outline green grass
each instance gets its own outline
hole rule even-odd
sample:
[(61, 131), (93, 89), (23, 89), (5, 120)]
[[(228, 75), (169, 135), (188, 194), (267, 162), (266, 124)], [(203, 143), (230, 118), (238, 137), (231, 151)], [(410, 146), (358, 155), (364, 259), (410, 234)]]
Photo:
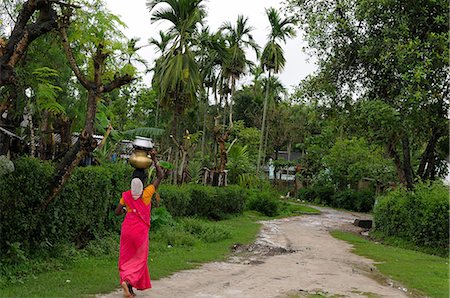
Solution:
[(396, 281), (401, 283), (410, 290), (414, 289), (431, 297), (449, 297), (449, 261), (448, 259), (411, 250), (379, 244), (350, 233), (335, 231), (331, 233), (334, 237), (348, 242), (354, 245), (353, 252), (359, 255), (367, 257), (377, 262), (376, 266), (380, 272)]
[(292, 215), (311, 214), (318, 214), (322, 213), (318, 210), (308, 206), (295, 203), (289, 203), (289, 207), (288, 207), (291, 217)]
[[(80, 256), (64, 265), (60, 270), (36, 274), (23, 280), (23, 282), (9, 285), (0, 289), (0, 297), (85, 297), (100, 293), (108, 293), (119, 287), (119, 277), (117, 265), (117, 253), (104, 256)], [(221, 221), (219, 223), (230, 231), (230, 237), (219, 242), (209, 243), (197, 241), (191, 246), (169, 247), (165, 244), (150, 240), (149, 269), (152, 280), (162, 278), (180, 270), (194, 268), (205, 262), (216, 260), (223, 260), (230, 252), (231, 246), (235, 243), (241, 243), (245, 244), (253, 242), (256, 237), (260, 227), (255, 221), (262, 218), (252, 213), (247, 213), (243, 216), (236, 217)]]

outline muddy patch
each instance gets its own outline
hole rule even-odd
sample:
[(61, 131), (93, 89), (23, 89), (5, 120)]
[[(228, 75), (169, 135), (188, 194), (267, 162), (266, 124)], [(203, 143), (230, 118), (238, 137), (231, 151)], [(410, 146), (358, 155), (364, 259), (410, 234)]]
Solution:
[(287, 254), (296, 252), (297, 251), (289, 247), (274, 246), (266, 244), (254, 243), (249, 245), (245, 245), (237, 243), (232, 246), (232, 254), (227, 261), (227, 262), (231, 263), (249, 265), (256, 265), (264, 263), (264, 259), (268, 257), (279, 255)]

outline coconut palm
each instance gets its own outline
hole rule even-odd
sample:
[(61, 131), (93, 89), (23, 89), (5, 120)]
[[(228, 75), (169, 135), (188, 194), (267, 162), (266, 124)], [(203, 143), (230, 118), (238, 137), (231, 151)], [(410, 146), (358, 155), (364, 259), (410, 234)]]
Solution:
[(226, 38), (228, 45), (228, 56), (223, 66), (223, 76), (228, 79), (230, 83), (231, 93), (229, 119), (230, 126), (232, 126), (232, 113), (233, 97), (235, 90), (236, 81), (245, 73), (247, 69), (253, 63), (246, 58), (245, 49), (250, 47), (255, 51), (257, 56), (259, 56), (259, 47), (254, 40), (251, 34), (253, 27), (248, 25), (248, 18), (245, 18), (241, 15), (239, 15), (235, 26), (229, 22), (225, 22), (219, 29), (226, 33)]
[[(290, 38), (295, 36), (295, 31), (293, 26), (296, 21), (293, 17), (282, 18), (276, 9), (272, 8), (268, 8), (266, 11), (271, 27), (271, 31), (268, 37), (268, 41), (265, 46), (261, 58), (261, 65), (268, 73), (268, 80), (270, 83), (271, 73), (279, 73), (284, 67), (286, 61), (284, 56), (284, 52), (279, 42), (286, 42), (286, 38)], [(269, 88), (270, 84), (266, 84), (266, 92), (264, 101), (263, 118), (261, 127), (260, 144), (257, 162), (257, 174), (259, 171), (263, 149), (264, 134), (267, 110), (267, 105), (269, 94)]]

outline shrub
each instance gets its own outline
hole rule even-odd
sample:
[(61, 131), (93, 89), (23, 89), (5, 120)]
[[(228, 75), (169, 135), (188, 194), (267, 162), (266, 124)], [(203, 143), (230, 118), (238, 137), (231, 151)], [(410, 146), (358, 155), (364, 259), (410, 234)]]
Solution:
[(279, 214), (280, 202), (277, 198), (278, 195), (276, 193), (269, 191), (252, 190), (250, 192), (248, 201), (247, 205), (248, 209), (257, 211), (267, 216), (275, 216)]
[(190, 211), (191, 201), (190, 193), (187, 192), (185, 188), (177, 186), (163, 184), (158, 191), (160, 195), (161, 201), (161, 205), (167, 209), (171, 215), (176, 217), (189, 215)]
[(217, 187), (205, 186), (190, 184), (181, 186), (162, 185), (160, 191), (161, 203), (174, 217), (187, 216), (195, 216), (204, 217), (212, 219), (222, 219), (231, 214), (237, 214), (243, 212), (245, 201), (245, 191), (241, 188), (237, 186)]
[(192, 216), (196, 216), (205, 217), (213, 219), (220, 219), (222, 214), (221, 206), (216, 194), (215, 188), (210, 186), (193, 185), (189, 185), (185, 187), (190, 196), (190, 200), (191, 204), (188, 215)]
[(297, 196), (299, 199), (320, 204), (329, 205), (331, 205), (332, 197), (333, 196), (335, 192), (333, 187), (329, 185), (315, 185), (309, 187), (300, 189), (298, 192)]
[(151, 213), (151, 229), (153, 230), (157, 230), (164, 226), (173, 225), (174, 221), (171, 214), (168, 212), (166, 208), (162, 207), (157, 207), (159, 208), (152, 208)]
[(408, 191), (404, 189), (399, 189), (392, 191), (385, 196), (379, 199), (374, 209), (375, 231), (380, 234), (386, 237), (398, 237), (408, 241), (418, 246), (427, 247), (434, 247), (441, 251), (448, 251), (449, 245), (449, 214), (448, 187), (443, 185), (442, 182), (435, 182), (431, 184), (425, 183), (418, 183), (413, 191)]
[(220, 203), (221, 209), (224, 214), (239, 214), (243, 212), (245, 204), (246, 194), (245, 190), (243, 188), (236, 185), (232, 185), (224, 187), (215, 189), (216, 191), (217, 198)]
[(352, 189), (348, 189), (343, 191), (338, 192), (332, 196), (331, 202), (331, 206), (338, 208), (341, 208), (354, 211), (363, 212), (368, 212), (372, 210), (375, 200), (375, 194), (370, 191), (357, 191)]
[(40, 161), (34, 158), (23, 157), (15, 160), (15, 171), (5, 175), (0, 180), (0, 206), (2, 213), (0, 248), (2, 253), (17, 251), (17, 247), (27, 255), (52, 251), (56, 253), (57, 247), (72, 242), (81, 247), (85, 246), (90, 240), (98, 238), (111, 232), (119, 232), (121, 218), (114, 215), (114, 210), (120, 198), (122, 192), (129, 188), (130, 175), (132, 170), (130, 166), (120, 164), (107, 166), (76, 168), (61, 192), (49, 205), (43, 213), (39, 209), (48, 195), (48, 185), (54, 169), (49, 162)]

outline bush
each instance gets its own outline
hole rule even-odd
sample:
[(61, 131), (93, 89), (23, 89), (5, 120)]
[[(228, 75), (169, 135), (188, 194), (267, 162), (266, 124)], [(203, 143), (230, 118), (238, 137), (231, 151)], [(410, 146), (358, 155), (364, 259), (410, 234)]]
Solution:
[(57, 247), (71, 242), (80, 247), (87, 245), (90, 240), (100, 238), (107, 234), (119, 231), (121, 218), (114, 215), (114, 210), (121, 196), (121, 193), (129, 188), (129, 183), (132, 170), (130, 166), (120, 164), (104, 166), (79, 168), (75, 170), (60, 194), (52, 201), (43, 213), (39, 209), (49, 193), (48, 184), (54, 171), (50, 163), (27, 157), (23, 157), (15, 160), (15, 171), (5, 175), (0, 180), (0, 206), (2, 214), (0, 249), (4, 256), (9, 252), (21, 256), (18, 252), (22, 252), (26, 255), (47, 253), (51, 251), (56, 253)]
[(298, 190), (297, 197), (302, 200), (315, 203), (327, 205), (331, 205), (332, 199), (333, 196), (335, 192), (333, 187), (328, 185), (320, 186), (322, 185), (315, 185), (306, 188), (302, 188)]
[(442, 252), (448, 252), (449, 244), (449, 212), (448, 187), (443, 185), (442, 182), (434, 182), (433, 184), (423, 183), (416, 184), (414, 191), (408, 191), (404, 189), (399, 189), (392, 191), (385, 196), (379, 199), (374, 209), (375, 231), (385, 237), (396, 237), (401, 238), (420, 247), (432, 247), (437, 249)]
[(237, 186), (217, 187), (205, 186), (190, 184), (181, 186), (162, 185), (160, 189), (161, 205), (165, 207), (174, 217), (189, 216), (193, 216), (204, 217), (217, 220), (222, 219), (229, 215), (242, 213), (245, 202), (245, 191), (241, 188)]
[(217, 199), (220, 203), (222, 212), (225, 214), (241, 214), (244, 209), (246, 197), (246, 193), (243, 188), (236, 185), (231, 185), (224, 187), (220, 188), (216, 188)]
[(343, 191), (338, 192), (332, 196), (331, 205), (332, 207), (341, 208), (354, 211), (363, 212), (367, 212), (371, 211), (375, 202), (375, 194), (370, 191), (357, 191), (352, 189), (348, 189)]
[(249, 199), (247, 205), (248, 209), (257, 211), (265, 215), (270, 217), (275, 216), (279, 214), (280, 202), (277, 198), (279, 196), (274, 192), (268, 191), (252, 190), (250, 192)]
[(163, 227), (164, 226), (173, 225), (174, 221), (171, 214), (163, 207), (160, 207), (156, 208), (152, 208), (151, 213), (151, 229), (153, 230), (157, 230)]
[(190, 209), (191, 203), (191, 199), (190, 194), (185, 187), (181, 187), (172, 185), (165, 185), (165, 184), (160, 187), (158, 191), (160, 195), (161, 201), (161, 206), (163, 206), (168, 210), (171, 215), (176, 217), (185, 216), (189, 215), (191, 213)]

